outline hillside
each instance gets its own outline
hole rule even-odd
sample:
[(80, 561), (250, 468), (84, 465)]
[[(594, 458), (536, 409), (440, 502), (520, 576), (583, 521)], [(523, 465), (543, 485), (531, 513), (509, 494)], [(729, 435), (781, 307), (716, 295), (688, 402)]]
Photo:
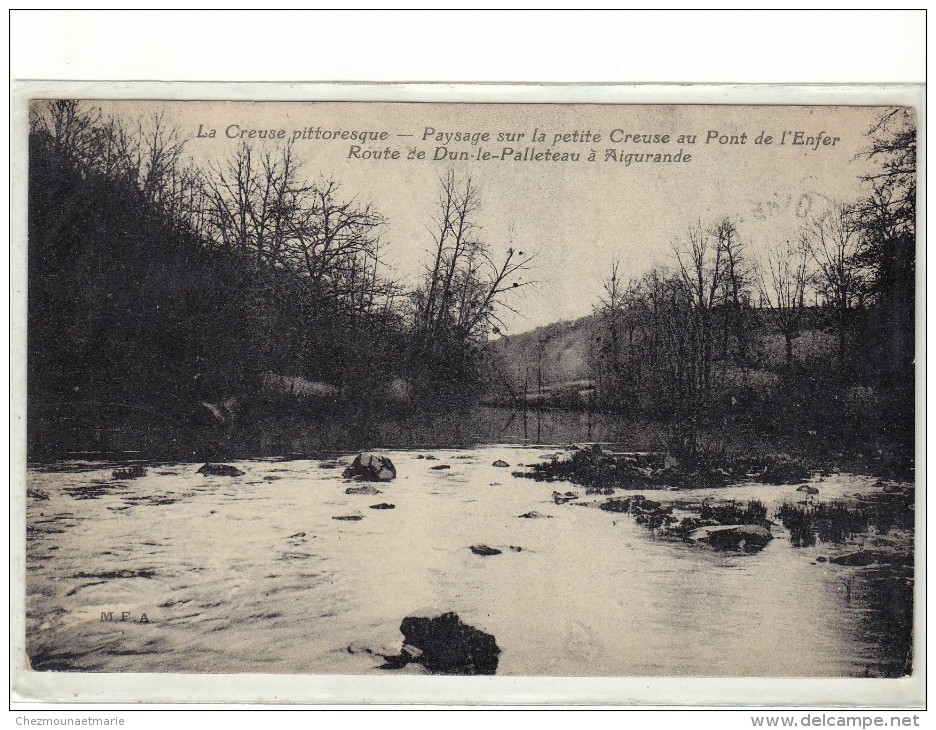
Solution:
[(592, 352), (598, 332), (598, 324), (593, 314), (573, 321), (555, 323), (521, 334), (502, 337), (488, 344), (490, 372), (488, 378), (490, 390), (488, 395), (497, 399), (510, 398), (536, 400), (539, 393), (550, 393), (558, 388), (587, 387), (591, 384), (591, 370)]
[[(516, 335), (501, 337), (488, 343), (488, 368), (486, 401), (564, 402), (580, 400), (593, 392), (598, 376), (596, 355), (601, 346), (601, 324), (594, 314), (572, 321), (555, 323)], [(769, 383), (774, 381), (773, 374), (784, 365), (784, 341), (776, 325), (774, 312), (768, 309), (757, 309), (755, 318), (756, 326), (752, 373), (748, 375), (754, 382)], [(831, 358), (835, 347), (834, 337), (823, 328), (823, 312), (812, 308), (809, 313), (810, 324), (794, 342), (793, 353), (795, 361), (800, 363)]]

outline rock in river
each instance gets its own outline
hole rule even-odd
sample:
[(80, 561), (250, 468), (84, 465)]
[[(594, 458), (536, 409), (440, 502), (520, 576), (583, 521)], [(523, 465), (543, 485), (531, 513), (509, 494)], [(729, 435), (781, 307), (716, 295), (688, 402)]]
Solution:
[(716, 549), (725, 550), (743, 550), (747, 552), (755, 552), (764, 548), (773, 537), (767, 528), (757, 525), (722, 525), (698, 528), (689, 535), (689, 541), (705, 543)]
[(381, 491), (372, 486), (368, 485), (367, 486), (355, 487), (350, 487), (345, 490), (345, 493), (349, 495), (358, 495), (373, 496), (381, 493)]
[(233, 466), (225, 464), (218, 464), (206, 463), (196, 472), (208, 476), (221, 476), (234, 477), (243, 475), (246, 473)]
[(494, 461), (492, 465), (492, 466), (502, 468), (507, 468), (510, 466), (506, 461), (498, 459), (499, 460)]
[(482, 556), (490, 556), (502, 554), (501, 550), (482, 544), (472, 545), (470, 548), (474, 554)]
[(396, 476), (396, 469), (388, 457), (374, 453), (365, 452), (356, 456), (352, 464), (343, 471), (342, 478), (352, 478), (367, 481), (392, 481)]
[(857, 566), (861, 567), (870, 565), (878, 561), (878, 555), (872, 552), (857, 551), (830, 558), (829, 562), (839, 565), (856, 567)]
[(124, 469), (117, 469), (112, 472), (112, 476), (114, 479), (125, 480), (143, 477), (146, 476), (147, 472), (146, 468), (139, 464), (134, 464)]
[(544, 514), (534, 510), (523, 514), (518, 516), (521, 518), (529, 519), (552, 518), (552, 515)]
[(377, 503), (379, 504), (370, 505), (368, 508), (378, 510), (388, 510), (395, 509), (395, 505), (388, 503)]
[(420, 663), (431, 673), (440, 674), (473, 675), (492, 675), (496, 673), (500, 651), (493, 636), (462, 622), (456, 613), (449, 612), (437, 617), (408, 617), (403, 620), (400, 630), (404, 638), (401, 654), (396, 657), (386, 657), (387, 663), (384, 668), (397, 668), (409, 663)]
[(599, 505), (599, 508), (606, 511), (622, 513), (626, 513), (630, 511), (631, 501), (628, 497), (623, 499), (609, 499)]

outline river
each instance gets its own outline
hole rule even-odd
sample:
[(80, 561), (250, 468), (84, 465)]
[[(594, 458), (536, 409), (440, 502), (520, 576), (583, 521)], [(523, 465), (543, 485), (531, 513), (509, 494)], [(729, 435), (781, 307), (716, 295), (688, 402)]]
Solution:
[[(378, 484), (379, 496), (346, 494), (352, 484), (340, 475), (353, 453), (312, 460), (266, 459), (230, 462), (246, 473), (237, 477), (203, 476), (195, 463), (148, 464), (146, 477), (114, 480), (112, 463), (70, 462), (31, 468), (28, 472), (26, 614), (27, 650), (35, 669), (123, 672), (381, 673), (373, 653), (398, 654), (401, 646), (400, 621), (407, 616), (456, 611), (463, 621), (495, 636), (501, 651), (498, 674), (572, 676), (863, 676), (874, 673), (882, 650), (865, 625), (867, 609), (849, 595), (854, 568), (816, 562), (831, 546), (793, 547), (780, 524), (771, 528), (776, 538), (756, 554), (737, 554), (661, 539), (625, 515), (594, 509), (597, 500), (569, 484), (543, 483), (511, 475), (549, 452), (547, 447), (505, 445), (454, 449), (385, 451), (398, 469), (395, 481)], [(793, 486), (750, 484), (705, 491), (652, 492), (653, 499), (761, 500), (770, 510), (803, 497)], [(838, 474), (822, 480), (820, 497), (830, 500), (874, 491), (872, 478)], [(553, 502), (555, 488), (580, 492), (584, 506)], [(478, 556), (468, 548), (480, 542), (503, 550), (498, 556)], [(532, 509), (549, 518), (522, 519)], [(376, 503), (393, 503), (394, 509), (370, 509)]]

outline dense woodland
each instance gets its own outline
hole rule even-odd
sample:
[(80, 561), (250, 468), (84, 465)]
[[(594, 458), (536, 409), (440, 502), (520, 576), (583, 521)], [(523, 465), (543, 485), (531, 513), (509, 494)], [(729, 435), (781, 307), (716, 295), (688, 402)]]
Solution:
[(423, 278), (407, 291), (381, 261), (382, 238), (390, 226), (381, 211), (300, 165), (291, 147), (241, 146), (227, 159), (198, 166), (185, 154), (183, 142), (161, 113), (140, 121), (110, 117), (82, 102), (63, 100), (32, 105), (29, 160), (28, 318), (29, 443), (31, 457), (74, 450), (140, 449), (150, 454), (199, 455), (216, 451), (235, 423), (248, 428), (267, 418), (324, 419), (356, 430), (348, 438), (366, 439), (370, 422), (382, 414), (465, 406), (478, 388), (477, 356), (507, 296), (517, 289), (531, 258), (509, 248), (498, 257), (478, 237), (479, 190), (475, 182), (449, 172), (441, 178)]
[[(886, 112), (869, 131), (866, 154), (873, 170), (863, 178), (867, 196), (827, 207), (804, 218), (796, 241), (746, 242), (733, 219), (688, 224), (683, 236), (672, 242), (673, 266), (628, 279), (616, 263), (608, 277), (590, 329), (588, 404), (622, 414), (651, 416), (671, 424), (671, 445), (692, 456), (716, 447), (705, 437), (719, 424), (803, 445), (812, 440), (822, 450), (880, 455), (905, 467), (912, 463), (914, 403), (915, 202), (916, 134), (910, 110), (898, 109)], [(782, 343), (782, 357), (770, 356), (771, 339)]]

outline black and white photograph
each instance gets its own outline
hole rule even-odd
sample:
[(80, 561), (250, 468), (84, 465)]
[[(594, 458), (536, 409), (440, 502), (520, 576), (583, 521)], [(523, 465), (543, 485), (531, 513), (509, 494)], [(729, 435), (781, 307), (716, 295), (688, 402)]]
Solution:
[(908, 678), (922, 671), (915, 623), (918, 527), (916, 480), (917, 112), (900, 105), (533, 104), (88, 99), (31, 98), (28, 139), (24, 672), (703, 678)]

